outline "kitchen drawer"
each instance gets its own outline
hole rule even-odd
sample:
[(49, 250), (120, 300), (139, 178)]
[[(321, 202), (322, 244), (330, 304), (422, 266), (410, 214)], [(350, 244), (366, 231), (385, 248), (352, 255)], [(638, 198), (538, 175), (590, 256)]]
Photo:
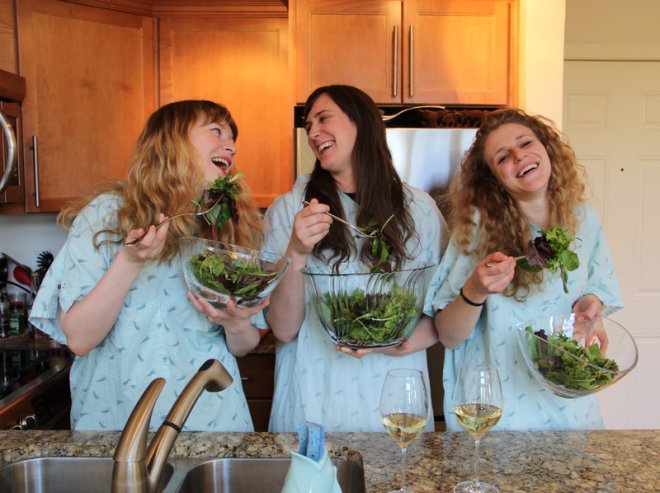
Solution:
[(272, 402), (272, 399), (249, 399), (248, 404), (253, 422), (255, 431), (260, 432), (268, 431), (268, 426)]

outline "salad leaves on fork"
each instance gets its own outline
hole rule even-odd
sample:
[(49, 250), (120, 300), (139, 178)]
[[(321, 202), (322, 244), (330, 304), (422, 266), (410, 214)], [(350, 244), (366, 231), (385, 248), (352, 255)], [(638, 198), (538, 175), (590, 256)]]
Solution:
[(215, 204), (204, 216), (205, 220), (211, 226), (212, 236), (215, 239), (217, 232), (230, 220), (238, 224), (239, 217), (236, 204), (242, 190), (242, 188), (238, 180), (243, 176), (242, 172), (218, 178), (210, 184), (209, 189), (205, 190), (201, 198), (193, 202), (196, 211), (204, 210), (204, 208)]

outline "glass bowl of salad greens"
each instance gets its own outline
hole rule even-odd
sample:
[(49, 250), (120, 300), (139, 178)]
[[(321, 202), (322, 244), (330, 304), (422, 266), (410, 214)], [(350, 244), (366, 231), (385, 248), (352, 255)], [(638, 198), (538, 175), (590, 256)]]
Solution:
[(283, 276), (290, 262), (287, 257), (278, 257), (271, 254), (234, 245), (196, 237), (183, 237), (178, 240), (179, 244), (179, 254), (185, 280), (189, 290), (205, 299), (217, 308), (223, 308), (231, 298), (239, 306), (250, 307), (257, 304), (273, 291)]
[(606, 317), (600, 317), (592, 321), (579, 321), (573, 313), (554, 315), (517, 324), (515, 330), (521, 352), (531, 374), (544, 386), (557, 395), (566, 398), (576, 398), (597, 392), (616, 383), (636, 366), (638, 358), (637, 346), (633, 337), (622, 325)]
[(339, 274), (315, 271), (308, 269), (301, 271), (305, 277), (310, 301), (326, 332), (336, 345), (357, 349), (390, 347), (398, 345), (410, 337), (421, 315), (428, 284), (435, 265), (427, 265), (417, 268), (388, 272), (373, 272)]

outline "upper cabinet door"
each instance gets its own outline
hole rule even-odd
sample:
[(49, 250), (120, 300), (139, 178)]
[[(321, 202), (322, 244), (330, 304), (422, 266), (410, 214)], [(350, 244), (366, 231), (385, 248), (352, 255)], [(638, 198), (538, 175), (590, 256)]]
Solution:
[[(53, 0), (23, 0), (16, 2), (21, 73), (26, 78), (27, 94), (23, 104), (26, 181), (26, 211), (31, 212), (57, 212), (67, 201), (88, 194), (101, 179), (123, 177), (129, 165), (136, 140), (147, 117), (156, 107), (156, 83), (154, 49), (154, 22), (151, 18)], [(38, 144), (36, 151), (32, 146), (34, 135)]]
[(335, 83), (355, 85), (369, 94), (378, 104), (405, 104), (500, 105), (512, 104), (516, 101), (512, 83), (515, 79), (513, 13), (516, 0), (418, 0), (384, 1), (300, 0), (296, 3), (296, 49), (297, 99), (300, 103), (318, 86)]
[(513, 79), (512, 50), (512, 2), (505, 0), (405, 0), (404, 5), (404, 28), (406, 40), (403, 56), (403, 103), (436, 102), (446, 104), (505, 105), (512, 102), (511, 83)]
[(160, 17), (160, 104), (183, 99), (209, 99), (226, 106), (236, 121), (239, 129), (237, 143), (236, 168), (245, 175), (256, 203), (262, 207), (268, 206), (275, 197), (289, 190), (293, 181), (294, 169), (292, 162), (293, 123), (292, 98), (288, 70), (288, 27), (286, 18), (246, 17), (210, 14), (206, 16), (182, 16)]
[(300, 0), (295, 3), (296, 13), (296, 100), (303, 103), (309, 94), (319, 86), (331, 84), (345, 84), (357, 86), (377, 101), (383, 103), (398, 103), (401, 99), (401, 24), (402, 7), (400, 0), (379, 1), (326, 0)]

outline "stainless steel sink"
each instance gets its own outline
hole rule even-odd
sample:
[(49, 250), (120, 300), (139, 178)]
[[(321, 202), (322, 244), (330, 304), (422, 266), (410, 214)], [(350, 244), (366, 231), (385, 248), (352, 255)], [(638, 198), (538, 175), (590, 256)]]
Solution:
[[(228, 493), (253, 492), (266, 493), (273, 492), (280, 493), (291, 461), (286, 458), (226, 458), (222, 459), (172, 458), (166, 465), (159, 486), (164, 493)], [(0, 493), (71, 493), (75, 492), (96, 493), (109, 493), (111, 486), (113, 463), (112, 457), (46, 457), (25, 460), (0, 467)], [(350, 461), (334, 459), (333, 463), (337, 466), (337, 478), (343, 493), (365, 493), (364, 473), (362, 467)]]
[[(290, 464), (290, 460), (273, 458), (269, 459), (232, 458), (211, 460), (200, 464), (190, 469), (176, 493), (255, 493), (280, 493)], [(337, 478), (343, 493), (365, 493), (365, 487), (363, 469), (355, 463), (344, 460), (332, 460), (337, 468)]]
[[(113, 467), (113, 459), (109, 457), (45, 457), (20, 461), (0, 467), (0, 493), (70, 493), (74, 492), (99, 493), (106, 493), (110, 491)], [(171, 464), (167, 464), (163, 472), (160, 487), (164, 488), (173, 473), (174, 468)]]

